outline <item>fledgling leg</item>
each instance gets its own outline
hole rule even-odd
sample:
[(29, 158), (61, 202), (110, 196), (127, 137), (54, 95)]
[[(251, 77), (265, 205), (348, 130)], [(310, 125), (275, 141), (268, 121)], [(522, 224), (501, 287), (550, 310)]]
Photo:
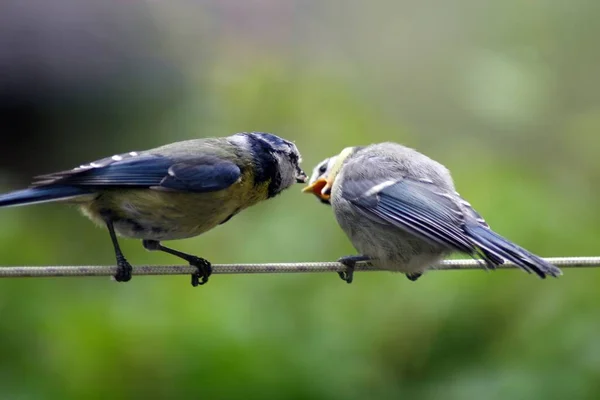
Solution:
[(422, 275), (422, 273), (407, 273), (406, 276), (409, 280), (414, 282), (415, 281), (419, 279)]
[(112, 221), (108, 219), (105, 220), (109, 232), (114, 249), (116, 257), (117, 265), (117, 271), (114, 277), (117, 282), (126, 282), (131, 280), (132, 274), (132, 267), (126, 259), (121, 251), (113, 225)]
[(192, 266), (197, 268), (197, 272), (192, 275), (192, 286), (203, 285), (208, 282), (209, 277), (212, 273), (211, 263), (208, 261), (202, 258), (184, 253), (161, 245), (159, 241), (151, 240), (143, 240), (143, 244), (144, 248), (150, 251), (162, 251), (180, 258), (188, 262)]
[(346, 271), (342, 271), (338, 272), (339, 277), (349, 284), (352, 283), (353, 279), (354, 269), (357, 262), (365, 261), (369, 261), (371, 259), (367, 256), (361, 255), (357, 255), (353, 256), (345, 256), (338, 259), (337, 261), (345, 266), (346, 266)]

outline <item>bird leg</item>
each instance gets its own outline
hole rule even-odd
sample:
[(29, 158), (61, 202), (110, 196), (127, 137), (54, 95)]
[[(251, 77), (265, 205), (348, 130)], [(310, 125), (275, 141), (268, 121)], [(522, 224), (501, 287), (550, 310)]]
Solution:
[(116, 257), (117, 265), (117, 269), (116, 273), (114, 277), (117, 282), (126, 282), (131, 280), (132, 274), (132, 267), (126, 259), (123, 254), (120, 248), (114, 228), (112, 221), (109, 219), (104, 219), (109, 232), (114, 249)]
[(406, 273), (405, 275), (409, 280), (414, 282), (415, 281), (419, 279), (422, 275), (422, 273)]
[(342, 264), (346, 267), (346, 271), (339, 271), (338, 274), (340, 278), (349, 284), (352, 283), (353, 279), (354, 269), (357, 262), (365, 261), (369, 261), (370, 257), (362, 255), (356, 255), (354, 256), (345, 256), (338, 259), (337, 261)]
[(150, 251), (161, 251), (178, 257), (188, 262), (191, 266), (196, 267), (197, 271), (196, 273), (192, 275), (192, 286), (204, 285), (208, 281), (209, 277), (212, 273), (211, 263), (208, 261), (202, 258), (184, 253), (161, 245), (159, 241), (153, 240), (143, 240), (143, 244), (144, 248)]

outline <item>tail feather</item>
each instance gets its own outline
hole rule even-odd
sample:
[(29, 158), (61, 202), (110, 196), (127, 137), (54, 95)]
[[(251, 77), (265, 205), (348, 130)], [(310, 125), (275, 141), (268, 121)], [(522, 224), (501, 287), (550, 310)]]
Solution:
[(487, 264), (499, 265), (503, 262), (498, 262), (498, 258), (511, 262), (529, 273), (534, 273), (543, 278), (549, 275), (555, 277), (562, 275), (562, 271), (558, 268), (539, 257), (533, 254), (504, 238), (487, 227), (476, 225), (478, 226), (466, 226), (465, 229), (473, 241), (481, 250)]
[(50, 186), (46, 187), (38, 187), (21, 190), (0, 195), (0, 207), (5, 207), (27, 205), (55, 201), (76, 197), (91, 193), (87, 190), (71, 186)]

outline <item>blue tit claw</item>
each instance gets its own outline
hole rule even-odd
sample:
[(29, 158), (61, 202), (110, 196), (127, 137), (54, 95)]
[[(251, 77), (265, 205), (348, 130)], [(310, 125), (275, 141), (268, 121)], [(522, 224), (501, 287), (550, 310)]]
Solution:
[(178, 257), (188, 262), (191, 266), (196, 267), (197, 271), (192, 275), (191, 282), (193, 287), (206, 284), (208, 281), (209, 277), (212, 273), (211, 263), (205, 259), (175, 250), (161, 245), (159, 241), (151, 240), (143, 240), (143, 247), (150, 251), (161, 251)]
[(191, 266), (197, 267), (197, 272), (191, 275), (191, 283), (193, 287), (206, 284), (209, 278), (212, 273), (211, 263), (203, 258), (193, 256), (188, 259)]
[(115, 281), (120, 282), (127, 282), (131, 280), (132, 276), (132, 267), (128, 261), (122, 256), (117, 256), (117, 270), (114, 276)]
[(422, 273), (407, 273), (406, 275), (407, 279), (408, 279), (413, 282), (418, 280), (422, 275)]
[(109, 216), (106, 216), (106, 225), (109, 232), (114, 249), (117, 263), (117, 271), (113, 277), (115, 281), (120, 282), (127, 282), (131, 280), (132, 276), (132, 267), (126, 259), (123, 254), (120, 248), (114, 228), (113, 224)]

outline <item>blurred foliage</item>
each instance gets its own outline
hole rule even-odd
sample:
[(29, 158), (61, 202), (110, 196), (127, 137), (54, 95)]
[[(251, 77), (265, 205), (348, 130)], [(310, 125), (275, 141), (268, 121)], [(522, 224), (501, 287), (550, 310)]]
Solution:
[[(305, 170), (346, 146), (389, 140), (412, 146), (451, 168), (459, 190), (500, 233), (544, 257), (597, 255), (599, 241), (600, 57), (598, 45), (600, 5), (596, 0), (517, 2), (422, 2), (411, 0), (381, 2), (225, 1), (136, 2), (55, 0), (52, 6), (36, 2), (11, 0), (3, 4), (0, 47), (0, 159), (0, 186), (6, 191), (26, 184), (32, 174), (62, 169), (107, 155), (193, 137), (224, 136), (238, 131), (263, 130), (295, 140), (303, 153)], [(528, 399), (597, 398), (600, 394), (600, 318), (600, 270), (567, 270), (562, 278), (543, 281), (518, 271), (482, 272), (432, 272), (414, 284), (394, 273), (358, 274), (354, 284), (345, 286), (334, 274), (213, 277), (209, 285), (194, 290), (185, 277), (136, 277), (126, 285), (103, 279), (0, 280), (0, 397), (8, 399), (161, 398), (361, 399), (365, 398)], [(280, 262), (332, 260), (355, 251), (336, 224), (330, 210), (295, 187), (275, 199), (248, 210), (214, 231), (173, 245), (216, 262)], [(0, 257), (2, 265), (113, 264), (109, 237), (66, 206), (44, 205), (1, 210)], [(139, 242), (122, 240), (123, 249), (134, 264), (178, 262), (170, 256), (144, 252)]]

